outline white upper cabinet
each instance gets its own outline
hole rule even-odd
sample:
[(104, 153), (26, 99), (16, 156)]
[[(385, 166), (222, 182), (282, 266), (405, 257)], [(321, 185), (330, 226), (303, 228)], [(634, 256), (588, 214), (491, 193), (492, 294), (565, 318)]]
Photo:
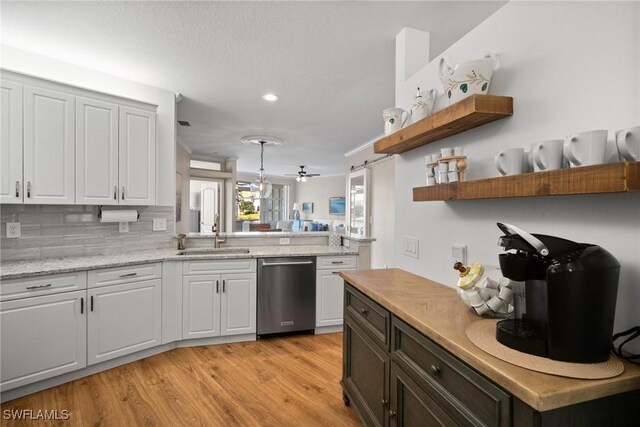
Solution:
[(1, 80), (1, 97), (0, 112), (1, 116), (0, 129), (0, 203), (22, 203), (22, 167), (23, 163), (22, 154), (22, 141), (23, 133), (22, 112), (23, 108), (22, 97), (22, 84)]
[(75, 204), (75, 135), (74, 131), (75, 115), (74, 96), (65, 93), (34, 87), (24, 86), (24, 177), (25, 193), (24, 202), (28, 204)]
[(0, 203), (107, 205), (156, 205), (156, 158), (156, 106), (149, 104), (65, 85), (3, 70), (1, 116)]
[(119, 133), (120, 137), (119, 146), (120, 155), (119, 159), (120, 205), (154, 205), (156, 198), (156, 117), (154, 112), (127, 107), (120, 107)]
[(80, 97), (76, 99), (76, 204), (118, 205), (118, 170), (118, 105), (89, 98)]

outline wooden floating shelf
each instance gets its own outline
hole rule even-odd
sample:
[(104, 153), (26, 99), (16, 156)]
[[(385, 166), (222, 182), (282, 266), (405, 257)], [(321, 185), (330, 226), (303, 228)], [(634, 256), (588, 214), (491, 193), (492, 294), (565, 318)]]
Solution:
[(381, 139), (374, 143), (374, 153), (398, 154), (441, 139), (478, 127), (487, 123), (511, 116), (513, 112), (513, 97), (485, 95), (472, 95), (448, 107)]
[(640, 191), (640, 162), (621, 162), (616, 163), (540, 172), (470, 181), (413, 188), (413, 201), (432, 201), (465, 200), (565, 195), (631, 192)]

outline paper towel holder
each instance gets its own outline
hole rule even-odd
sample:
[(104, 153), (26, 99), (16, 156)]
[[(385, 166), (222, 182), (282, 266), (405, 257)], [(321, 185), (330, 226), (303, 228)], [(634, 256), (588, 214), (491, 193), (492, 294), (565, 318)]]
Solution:
[[(102, 218), (102, 211), (103, 205), (99, 205), (98, 208), (97, 218), (100, 219)], [(140, 217), (140, 213), (138, 212), (137, 212), (137, 217), (138, 221)]]

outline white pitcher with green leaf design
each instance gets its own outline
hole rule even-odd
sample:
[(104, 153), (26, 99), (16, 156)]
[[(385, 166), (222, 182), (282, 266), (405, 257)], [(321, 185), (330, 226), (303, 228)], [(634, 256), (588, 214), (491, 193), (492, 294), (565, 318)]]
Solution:
[(439, 65), (441, 79), (445, 93), (450, 105), (474, 94), (487, 94), (488, 92), (493, 72), (499, 68), (499, 63), (496, 55), (492, 53), (488, 53), (481, 59), (465, 62), (452, 66), (449, 57), (445, 54), (441, 59)]

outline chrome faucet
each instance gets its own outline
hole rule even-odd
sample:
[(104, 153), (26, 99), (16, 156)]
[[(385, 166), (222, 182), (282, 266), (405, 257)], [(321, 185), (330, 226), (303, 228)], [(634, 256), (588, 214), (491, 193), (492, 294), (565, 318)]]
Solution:
[(219, 223), (220, 217), (218, 213), (215, 213), (214, 218), (214, 222), (212, 228), (212, 230), (214, 234), (214, 248), (220, 248), (222, 244), (227, 242), (227, 240), (226, 236), (222, 239), (219, 238), (220, 223), (219, 225)]

